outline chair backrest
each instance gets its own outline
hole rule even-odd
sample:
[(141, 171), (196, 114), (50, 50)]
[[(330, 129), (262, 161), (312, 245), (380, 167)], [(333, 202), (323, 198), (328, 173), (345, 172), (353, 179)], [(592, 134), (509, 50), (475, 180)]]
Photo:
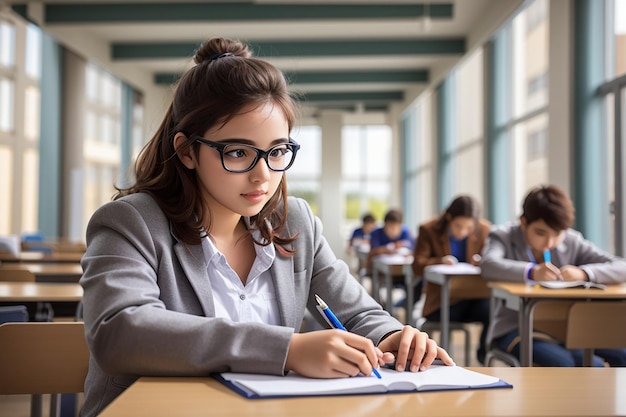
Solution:
[(557, 301), (542, 301), (536, 305), (533, 315), (533, 321), (534, 329), (546, 333), (564, 343), (566, 336), (569, 311), (574, 302), (567, 300), (559, 300)]
[(569, 317), (567, 329), (567, 336), (565, 342), (566, 348), (581, 349), (601, 349), (626, 348), (626, 302), (592, 301), (594, 302), (578, 302), (573, 304), (569, 312)]
[(0, 324), (8, 322), (24, 322), (28, 321), (29, 317), (28, 311), (26, 305), (10, 305), (8, 306), (0, 306)]
[(41, 323), (28, 322), (24, 323), (7, 323), (0, 325), (0, 376), (0, 395), (25, 394), (41, 394), (74, 393), (82, 392), (88, 367), (89, 353), (84, 335), (84, 324), (80, 322), (47, 322)]
[(0, 270), (0, 281), (9, 282), (36, 282), (36, 276), (30, 271), (26, 269), (14, 268), (10, 268), (2, 267)]

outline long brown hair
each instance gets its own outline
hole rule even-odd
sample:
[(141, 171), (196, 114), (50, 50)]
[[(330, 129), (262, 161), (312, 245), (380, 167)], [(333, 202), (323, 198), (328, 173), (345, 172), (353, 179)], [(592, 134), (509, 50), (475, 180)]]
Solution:
[[(297, 108), (295, 101), (288, 92), (285, 74), (268, 62), (252, 57), (252, 53), (245, 43), (215, 37), (205, 43), (196, 52), (194, 58), (196, 65), (188, 70), (178, 82), (173, 100), (159, 128), (141, 152), (135, 164), (135, 183), (126, 189), (118, 189), (115, 199), (134, 193), (143, 192), (151, 194), (171, 222), (174, 230), (181, 240), (188, 244), (199, 244), (203, 235), (202, 219), (208, 218), (195, 171), (187, 169), (177, 156), (174, 146), (174, 136), (180, 132), (187, 136), (187, 142), (179, 148), (179, 153), (192, 146), (197, 156), (200, 146), (192, 138), (196, 135), (201, 136), (212, 127), (225, 124), (249, 105), (261, 106), (268, 103), (276, 106), (284, 113), (290, 132), (295, 124)], [(282, 235), (287, 217), (287, 191), (284, 173), (278, 189), (258, 214), (251, 219), (251, 223), (259, 230), (263, 239), (257, 244), (268, 245), (274, 243), (279, 251), (284, 254), (292, 252), (285, 246), (296, 238)]]
[[(457, 217), (466, 217), (474, 219), (474, 222), (477, 223), (481, 214), (481, 208), (479, 203), (473, 198), (467, 195), (460, 195), (454, 199), (440, 216), (437, 222), (436, 228), (441, 233), (445, 233), (451, 221)], [(478, 231), (477, 226), (474, 230)]]

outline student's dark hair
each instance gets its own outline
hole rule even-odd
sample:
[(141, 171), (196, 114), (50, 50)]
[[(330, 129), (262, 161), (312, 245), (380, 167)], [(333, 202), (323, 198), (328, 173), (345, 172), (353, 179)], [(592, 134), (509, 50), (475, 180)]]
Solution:
[(557, 231), (561, 231), (569, 228), (573, 226), (575, 219), (575, 211), (572, 203), (570, 199), (564, 191), (555, 185), (548, 185), (535, 188), (530, 191), (523, 202), (523, 210), (522, 215), (526, 220), (528, 225), (538, 220), (542, 220), (551, 228)]
[[(174, 146), (174, 136), (180, 132), (186, 136), (188, 141), (178, 148), (179, 153), (190, 147), (198, 154), (200, 145), (192, 138), (197, 135), (202, 137), (210, 128), (223, 126), (236, 116), (250, 109), (269, 104), (279, 109), (285, 117), (291, 132), (297, 116), (296, 102), (288, 92), (285, 75), (273, 65), (263, 60), (252, 57), (252, 53), (245, 43), (221, 38), (213, 38), (201, 45), (194, 55), (195, 64), (178, 81), (172, 102), (159, 128), (143, 149), (135, 164), (135, 183), (126, 189), (118, 189), (115, 199), (133, 193), (144, 192), (152, 195), (171, 222), (174, 230), (181, 240), (188, 244), (199, 244), (203, 235), (202, 219), (208, 218), (197, 178), (196, 171), (187, 169), (177, 156)], [(283, 174), (279, 188), (259, 213), (250, 220), (260, 231), (263, 245), (274, 244), (282, 254), (292, 253), (286, 246), (296, 238), (282, 235), (287, 217), (287, 203), (286, 180)], [(212, 225), (206, 225), (208, 234)]]
[(403, 212), (398, 209), (390, 209), (385, 215), (384, 220), (385, 224), (387, 222), (393, 222), (402, 223), (403, 219)]
[(475, 199), (467, 195), (460, 195), (453, 200), (443, 212), (438, 219), (436, 226), (437, 230), (441, 233), (446, 232), (450, 223), (454, 218), (461, 217), (466, 217), (473, 218), (477, 222), (481, 214), (481, 206)]
[(362, 223), (364, 224), (371, 223), (375, 223), (376, 221), (376, 220), (373, 214), (369, 213), (367, 213), (362, 216)]

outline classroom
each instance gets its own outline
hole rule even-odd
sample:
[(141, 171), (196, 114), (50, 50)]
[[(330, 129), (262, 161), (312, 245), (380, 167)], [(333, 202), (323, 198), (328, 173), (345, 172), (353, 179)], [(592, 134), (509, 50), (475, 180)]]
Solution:
[[(600, 303), (603, 314), (623, 314), (610, 303), (626, 299), (624, 279), (588, 296), (590, 289), (533, 289), (534, 293), (481, 276), (480, 270), (415, 269), (420, 227), (443, 213), (457, 196), (471, 196), (481, 207), (480, 217), (494, 226), (518, 221), (528, 192), (551, 183), (569, 196), (575, 216), (571, 226), (599, 250), (620, 258), (626, 255), (625, 117), (626, 113), (626, 0), (302, 0), (172, 1), (0, 0), (0, 196), (0, 308), (21, 299), (28, 303), (27, 316), (42, 321), (55, 315), (82, 321), (83, 274), (87, 227), (95, 212), (136, 181), (134, 167), (144, 146), (161, 132), (177, 87), (194, 64), (193, 58), (208, 38), (220, 37), (246, 42), (255, 55), (284, 72), (290, 93), (299, 102), (287, 147), (295, 159), (285, 175), (287, 195), (302, 198), (318, 219), (328, 248), (349, 267), (351, 274), (383, 308), (402, 323), (419, 326), (453, 354), (457, 364), (483, 370), (515, 386), (511, 392), (490, 389), (465, 399), (463, 391), (442, 393), (444, 399), (367, 396), (371, 413), (402, 416), (411, 407), (423, 406), (432, 414), (484, 415), (492, 402), (516, 402), (518, 415), (541, 415), (542, 409), (524, 408), (518, 402), (537, 393), (526, 387), (538, 374), (519, 375), (518, 368), (540, 370), (532, 346), (533, 331), (553, 330), (556, 316), (569, 320), (572, 305), (590, 301)], [(491, 315), (498, 304), (515, 303), (519, 312), (519, 350), (514, 359), (499, 351), (476, 354), (482, 326), (458, 322), (450, 308), (461, 291), (491, 303)], [(385, 215), (396, 209), (414, 241), (402, 258), (372, 258), (369, 243), (361, 248), (349, 239), (367, 212), (374, 216), (377, 228), (383, 228)], [(564, 392), (556, 407), (566, 407), (574, 415), (626, 415), (626, 402), (612, 395), (625, 387), (626, 375), (617, 367), (606, 367), (604, 377), (590, 368), (579, 390), (605, 378), (614, 381), (606, 391), (593, 392), (611, 406), (591, 409)], [(0, 412), (47, 415), (49, 398), (22, 396), (18, 402), (0, 394)], [(219, 415), (246, 415), (256, 408), (212, 383)], [(142, 395), (151, 395), (149, 380), (141, 380), (119, 408), (106, 409), (105, 415), (142, 414)], [(206, 138), (204, 144), (219, 151), (224, 171), (249, 172), (262, 158), (273, 173), (271, 154), (252, 142), (256, 157), (246, 171), (229, 167), (225, 150)], [(34, 284), (53, 286), (53, 291), (38, 299), (6, 296), (12, 280), (27, 280), (20, 291), (34, 291)], [(440, 291), (441, 315), (430, 321), (421, 316), (427, 287)], [(190, 379), (180, 383), (196, 395), (187, 398), (199, 411), (205, 406), (202, 381)], [(335, 416), (359, 406), (358, 397), (334, 397)], [(258, 409), (269, 415), (298, 415), (274, 399)], [(562, 369), (544, 378), (576, 378), (576, 369)], [(311, 310), (304, 315), (303, 326), (318, 329)], [(149, 409), (152, 416), (169, 411), (163, 403)], [(269, 320), (285, 319), (282, 310), (268, 313)], [(315, 407), (315, 398), (302, 398), (302, 408)], [(63, 404), (62, 416), (73, 415), (79, 411)], [(569, 301), (567, 312), (549, 302)], [(176, 386), (161, 386), (164, 400)], [(57, 284), (67, 285), (67, 296), (59, 296)], [(280, 299), (282, 288), (262, 296)], [(222, 63), (230, 58), (224, 54), (210, 60)], [(570, 331), (553, 331), (565, 340)], [(507, 411), (494, 405), (493, 416)], [(530, 279), (534, 265), (523, 272)], [(436, 411), (443, 401), (451, 407)]]

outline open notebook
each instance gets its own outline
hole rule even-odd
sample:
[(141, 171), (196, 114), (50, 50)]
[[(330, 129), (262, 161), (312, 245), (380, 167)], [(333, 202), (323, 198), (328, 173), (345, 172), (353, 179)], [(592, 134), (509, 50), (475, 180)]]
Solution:
[(585, 281), (538, 281), (535, 283), (545, 288), (555, 289), (576, 288), (585, 288), (606, 289), (606, 285)]
[(475, 372), (458, 366), (433, 365), (427, 371), (415, 373), (409, 372), (398, 372), (394, 370), (384, 368), (380, 369), (381, 379), (371, 376), (362, 376), (350, 378), (324, 379), (307, 378), (291, 372), (284, 376), (237, 373), (227, 373), (215, 374), (214, 377), (238, 393), (248, 398), (268, 398), (283, 397), (369, 394), (455, 390), (497, 388), (509, 388), (513, 386), (499, 378)]

